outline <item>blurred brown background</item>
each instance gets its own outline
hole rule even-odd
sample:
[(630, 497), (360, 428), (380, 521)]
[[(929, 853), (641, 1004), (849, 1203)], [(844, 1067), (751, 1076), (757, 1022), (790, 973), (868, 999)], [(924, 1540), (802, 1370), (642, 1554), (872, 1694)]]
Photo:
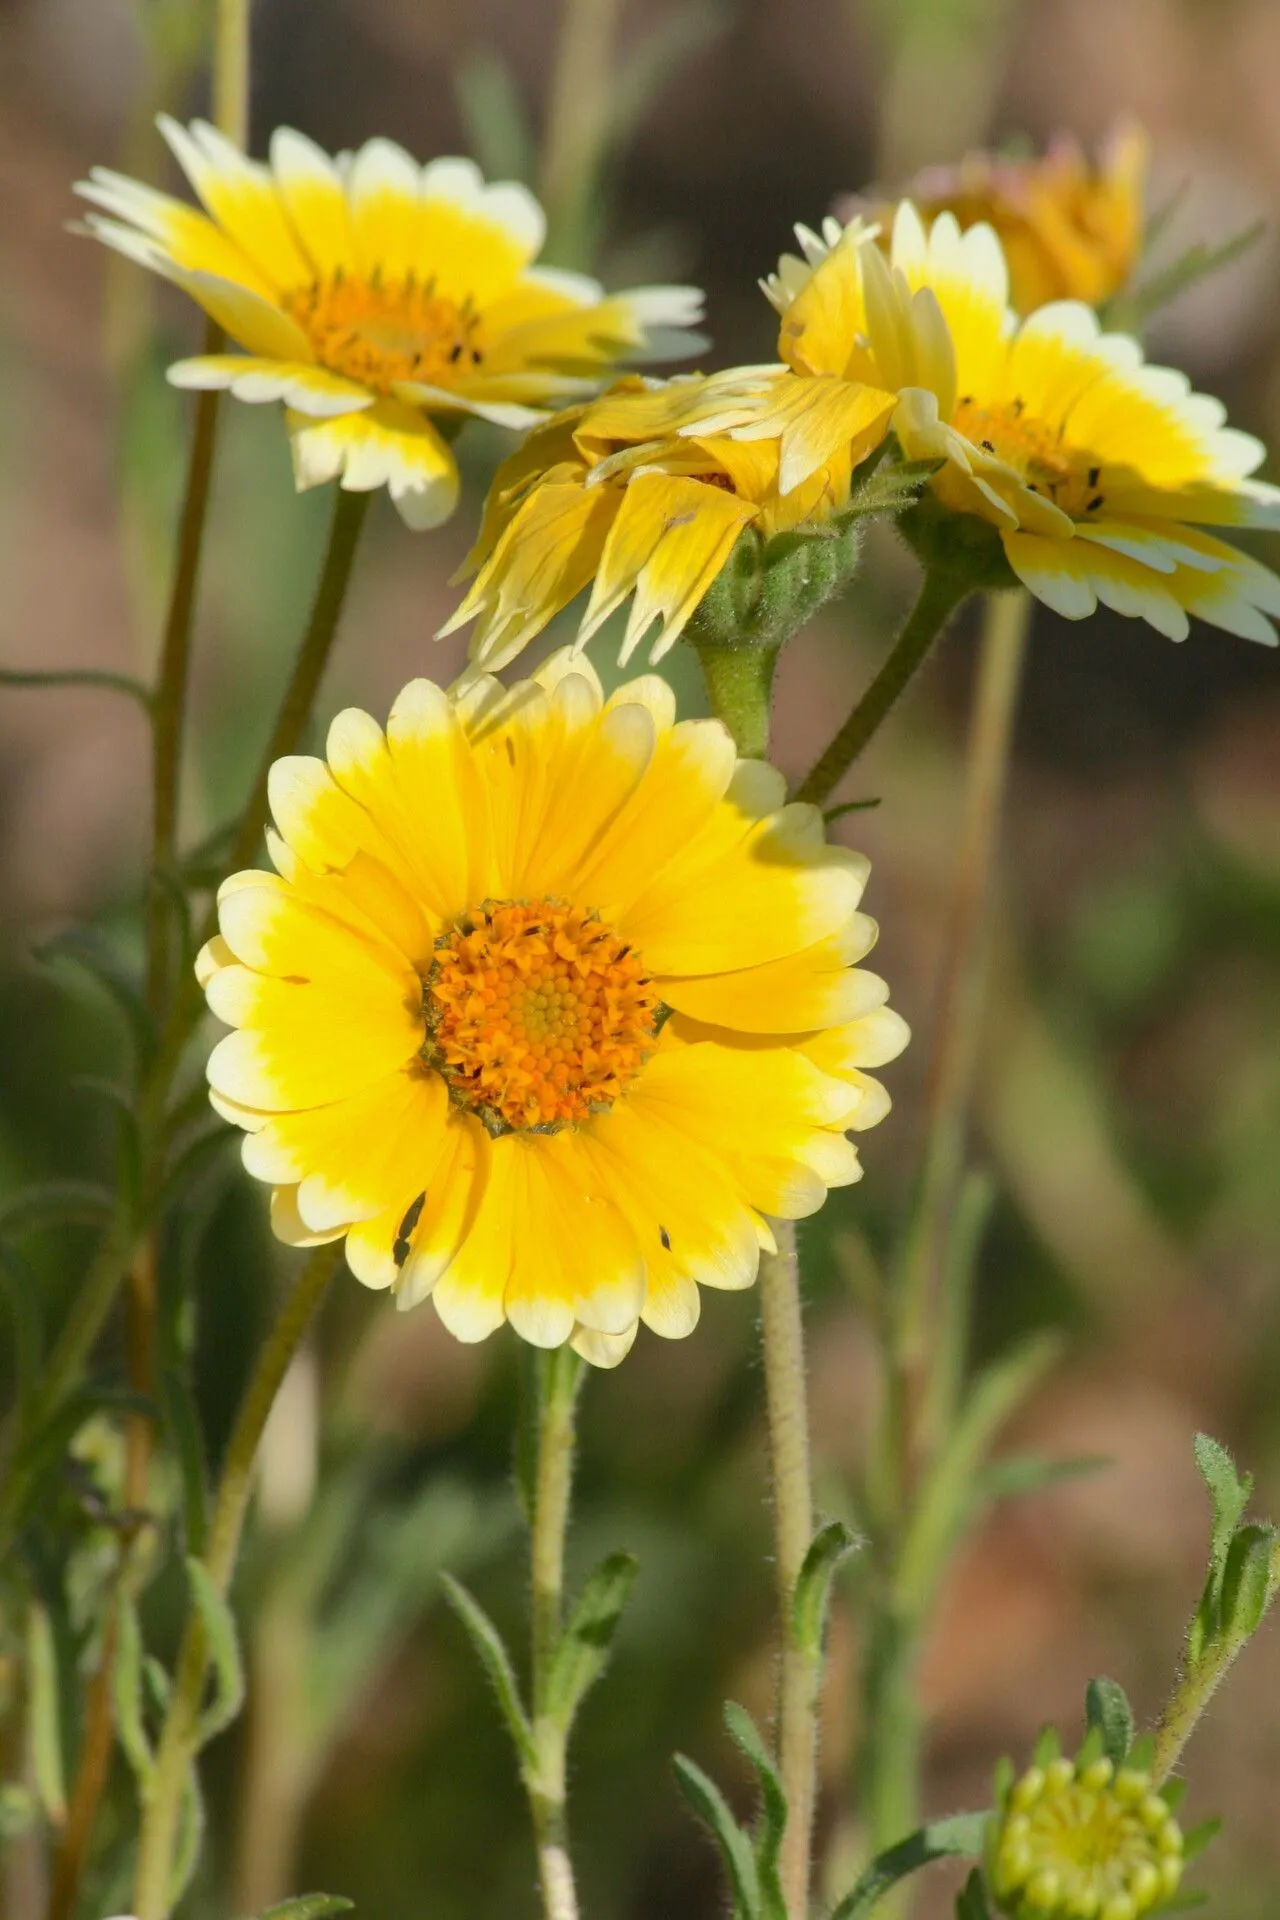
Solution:
[[(1197, 1426), (1219, 1433), (1259, 1475), (1258, 1510), (1280, 1510), (1280, 662), (1242, 641), (1199, 628), (1183, 648), (1107, 613), (1074, 627), (1039, 609), (1022, 705), (975, 1147), (1000, 1189), (980, 1268), (980, 1351), (1041, 1323), (1067, 1330), (1067, 1356), (1009, 1444), (1110, 1458), (1107, 1470), (996, 1513), (956, 1567), (927, 1659), (931, 1812), (979, 1804), (1000, 1751), (1022, 1756), (1045, 1718), (1076, 1734), (1085, 1679), (1107, 1670), (1150, 1716), (1160, 1705), (1199, 1581), (1208, 1520), (1189, 1445)], [(334, 1296), (319, 1355), (327, 1412), (318, 1437), (305, 1391), (276, 1433), (282, 1504), (268, 1511), (241, 1587), (257, 1639), (258, 1717), (212, 1756), (213, 1842), (192, 1911), (238, 1912), (298, 1885), (340, 1889), (381, 1920), (533, 1914), (532, 1870), (512, 1770), (484, 1687), (422, 1568), (457, 1564), (507, 1624), (518, 1619), (519, 1559), (508, 1480), (512, 1343), (457, 1349), (426, 1310), (402, 1320), (347, 1281)], [(1013, 135), (1099, 140), (1121, 112), (1137, 113), (1153, 135), (1155, 203), (1188, 180), (1178, 235), (1219, 237), (1280, 203), (1280, 7), (1275, 0), (815, 0), (639, 0), (620, 16), (620, 80), (656, 28), (690, 40), (617, 167), (599, 270), (608, 281), (690, 277), (707, 286), (715, 362), (771, 357), (770, 309), (754, 289), (800, 218), (815, 222), (836, 194)], [(166, 0), (0, 0), (0, 662), (147, 669), (155, 646), (189, 410), (161, 370), (198, 338), (197, 316), (67, 229), (73, 180), (101, 161), (174, 185), (150, 115), (203, 109), (202, 74), (159, 71), (138, 23), (185, 10)], [(723, 1910), (714, 1859), (677, 1798), (666, 1759), (679, 1746), (747, 1792), (717, 1725), (726, 1694), (768, 1711), (770, 1580), (751, 1302), (709, 1298), (698, 1333), (676, 1348), (646, 1336), (621, 1372), (589, 1383), (579, 1559), (625, 1543), (642, 1555), (642, 1580), (615, 1667), (585, 1714), (574, 1789), (586, 1903), (595, 1920), (701, 1920)], [(71, 1001), (30, 959), (42, 934), (76, 916), (117, 929), (137, 890), (148, 776), (140, 720), (110, 694), (0, 692), (0, 1178), (106, 1163), (105, 1124), (67, 1079), (112, 1058), (107, 1017), (88, 994)], [(884, 802), (839, 830), (871, 853), (880, 966), (918, 1039), (888, 1077), (896, 1112), (864, 1145), (867, 1178), (808, 1228), (815, 1414), (825, 1506), (842, 1512), (867, 1426), (875, 1363), (841, 1266), (851, 1228), (887, 1246), (908, 1186), (952, 858), (973, 637), (963, 628), (868, 756), (848, 791)], [(500, 56), (536, 131), (559, 27), (555, 0), (257, 0), (252, 145), (288, 121), (334, 149), (387, 133), (424, 158), (469, 142), (457, 97)], [(192, 840), (228, 811), (256, 754), (310, 590), (325, 506), (294, 495), (275, 411), (228, 406), (199, 616), (198, 762), (187, 799)], [(453, 673), (460, 655), (432, 642), (500, 435), (467, 439), (471, 493), (443, 534), (410, 536), (380, 500), (323, 709), (355, 699), (380, 716), (406, 678)], [(1280, 1900), (1280, 1642), (1263, 1633), (1195, 1741), (1189, 1813), (1226, 1812), (1229, 1832), (1201, 1870), (1218, 1912), (1261, 1920)], [(1273, 236), (1159, 320), (1148, 345), (1227, 400), (1235, 423), (1280, 439), (1280, 253)], [(777, 753), (798, 772), (879, 658), (914, 565), (888, 535), (875, 540), (855, 595), (793, 644), (782, 674)], [(229, 1164), (193, 1259), (203, 1406), (221, 1432), (279, 1259), (266, 1240), (259, 1201)], [(836, 1608), (824, 1764), (833, 1876), (858, 1845), (850, 1783), (858, 1629), (856, 1568)], [(322, 1484), (362, 1486), (361, 1512), (319, 1548), (305, 1467), (319, 1445)], [(310, 1694), (335, 1633), (378, 1630), (327, 1719)], [(270, 1735), (291, 1684), (323, 1722), (291, 1756)], [(922, 1905), (942, 1914), (945, 1875)]]

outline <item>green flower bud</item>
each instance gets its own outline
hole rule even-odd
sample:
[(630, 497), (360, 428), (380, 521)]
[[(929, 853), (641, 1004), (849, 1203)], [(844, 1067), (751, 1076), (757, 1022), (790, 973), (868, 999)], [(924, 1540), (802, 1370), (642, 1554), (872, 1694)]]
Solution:
[(1011, 1920), (1138, 1920), (1169, 1900), (1179, 1887), (1183, 1866), (1183, 1836), (1166, 1801), (1154, 1791), (1150, 1775), (1139, 1768), (1115, 1766), (1089, 1746), (1074, 1761), (1060, 1756), (1031, 1767), (1002, 1794), (988, 1837), (987, 1876), (997, 1908)]

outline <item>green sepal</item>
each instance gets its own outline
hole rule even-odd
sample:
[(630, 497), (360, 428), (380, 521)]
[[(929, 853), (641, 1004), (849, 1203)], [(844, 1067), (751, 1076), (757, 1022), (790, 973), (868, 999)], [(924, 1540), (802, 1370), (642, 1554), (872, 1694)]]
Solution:
[(1176, 1814), (1185, 1800), (1188, 1789), (1188, 1783), (1184, 1776), (1172, 1775), (1156, 1789), (1159, 1796), (1163, 1800), (1171, 1813)]
[(1089, 1728), (1099, 1735), (1102, 1753), (1117, 1769), (1124, 1764), (1133, 1743), (1135, 1723), (1132, 1709), (1124, 1689), (1116, 1682), (1104, 1676), (1097, 1676), (1088, 1682), (1085, 1696), (1086, 1720)]
[(1062, 1746), (1060, 1734), (1055, 1725), (1047, 1724), (1040, 1731), (1033, 1749), (1033, 1762), (1036, 1767), (1043, 1768), (1062, 1756)]
[(779, 1871), (780, 1853), (787, 1823), (788, 1803), (777, 1769), (751, 1716), (739, 1704), (728, 1702), (724, 1711), (724, 1723), (730, 1736), (752, 1766), (759, 1784), (761, 1797), (760, 1816), (755, 1837), (755, 1850), (764, 1920), (788, 1920)]
[(947, 1856), (981, 1857), (991, 1814), (985, 1811), (959, 1814), (926, 1825), (876, 1857), (832, 1912), (831, 1920), (862, 1920), (901, 1879)]
[(900, 458), (883, 460), (874, 455), (855, 472), (849, 507), (839, 517), (842, 524), (850, 517), (901, 513), (917, 504), (925, 484), (946, 464), (939, 458), (908, 461)]
[(521, 1768), (535, 1774), (538, 1764), (538, 1753), (532, 1730), (522, 1702), (514, 1668), (500, 1635), (488, 1616), (467, 1589), (449, 1574), (442, 1572), (440, 1579), (445, 1595), (471, 1640), (472, 1645), (494, 1688), (498, 1703), (516, 1748)]
[(1183, 1857), (1185, 1862), (1189, 1862), (1208, 1847), (1219, 1834), (1223, 1825), (1222, 1816), (1210, 1816), (1185, 1832), (1183, 1836)]
[(764, 1920), (756, 1856), (750, 1838), (737, 1821), (719, 1789), (706, 1773), (685, 1755), (676, 1754), (672, 1763), (678, 1784), (696, 1814), (708, 1828), (720, 1849), (733, 1893), (733, 1920)]
[(638, 1570), (638, 1562), (630, 1553), (618, 1552), (607, 1557), (589, 1577), (561, 1632), (547, 1682), (547, 1709), (550, 1716), (567, 1729), (571, 1725), (583, 1698), (605, 1669), (618, 1626)]
[(1126, 1766), (1138, 1772), (1150, 1772), (1154, 1764), (1156, 1755), (1156, 1740), (1152, 1733), (1144, 1733), (1134, 1740), (1126, 1758)]
[(1008, 561), (997, 527), (976, 515), (951, 511), (929, 495), (898, 517), (898, 528), (928, 571), (962, 582), (971, 589), (994, 590), (1019, 587), (1020, 583)]
[(860, 1545), (858, 1538), (841, 1520), (831, 1520), (818, 1529), (810, 1543), (800, 1570), (792, 1599), (790, 1624), (792, 1644), (798, 1651), (815, 1657), (821, 1655), (832, 1580), (840, 1563)]
[(990, 1920), (990, 1911), (987, 1900), (985, 1883), (979, 1870), (974, 1867), (956, 1898), (956, 1920)]
[(214, 1686), (213, 1699), (201, 1714), (197, 1728), (198, 1744), (203, 1746), (232, 1723), (241, 1711), (245, 1693), (245, 1679), (236, 1624), (231, 1608), (202, 1562), (189, 1555), (185, 1563), (193, 1602), (205, 1631)]

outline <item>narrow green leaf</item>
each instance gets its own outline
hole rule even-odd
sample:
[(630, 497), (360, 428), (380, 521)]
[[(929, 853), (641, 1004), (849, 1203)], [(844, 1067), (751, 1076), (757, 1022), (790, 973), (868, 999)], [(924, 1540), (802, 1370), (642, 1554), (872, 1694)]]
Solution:
[(942, 1858), (956, 1855), (978, 1857), (983, 1851), (989, 1812), (959, 1814), (924, 1826), (906, 1839), (878, 1855), (865, 1870), (855, 1885), (834, 1909), (830, 1920), (858, 1920), (870, 1913), (887, 1892), (906, 1876)]
[(9, 1237), (69, 1224), (100, 1224), (114, 1212), (115, 1198), (110, 1190), (91, 1182), (69, 1179), (52, 1179), (26, 1185), (0, 1199), (0, 1235)]
[(177, 1368), (166, 1368), (161, 1379), (161, 1398), (165, 1427), (180, 1469), (183, 1489), (183, 1520), (187, 1553), (199, 1559), (204, 1555), (207, 1531), (207, 1483), (204, 1445), (194, 1398), (187, 1380)]
[(13, 1332), (13, 1352), (20, 1426), (25, 1428), (35, 1404), (41, 1372), (43, 1349), (43, 1330), (40, 1309), (40, 1288), (29, 1265), (15, 1249), (0, 1241), (0, 1289), (8, 1306)]
[(27, 1616), (28, 1733), (33, 1783), (45, 1814), (54, 1825), (61, 1825), (66, 1819), (65, 1785), (61, 1733), (61, 1692), (56, 1645), (48, 1612), (42, 1604), (31, 1602)]
[(609, 115), (613, 147), (618, 148), (634, 135), (651, 103), (685, 63), (724, 34), (733, 21), (733, 9), (722, 0), (687, 0), (684, 6), (669, 10), (630, 53), (615, 77)]
[(476, 47), (466, 51), (456, 65), (453, 77), (454, 92), (469, 151), (488, 178), (533, 184), (536, 150), (526, 109), (509, 64), (491, 48)]
[(956, 1898), (956, 1920), (991, 1920), (985, 1886), (980, 1870), (974, 1867)]
[(204, 1564), (192, 1555), (188, 1555), (185, 1562), (192, 1599), (205, 1630), (214, 1685), (213, 1699), (201, 1714), (197, 1731), (198, 1745), (203, 1746), (232, 1723), (241, 1710), (245, 1692), (245, 1681), (237, 1627), (229, 1603), (220, 1592)]
[(143, 1795), (149, 1788), (154, 1776), (154, 1756), (144, 1719), (144, 1667), (141, 1634), (136, 1608), (131, 1598), (122, 1594), (117, 1603), (115, 1656), (112, 1679), (116, 1727), (120, 1744)]
[(233, 1129), (224, 1122), (220, 1122), (187, 1144), (170, 1162), (156, 1201), (157, 1211), (182, 1198), (191, 1186), (196, 1181), (222, 1158), (235, 1135)]
[(562, 1631), (548, 1678), (547, 1704), (550, 1716), (567, 1729), (571, 1725), (583, 1698), (604, 1670), (622, 1613), (636, 1576), (639, 1562), (629, 1553), (619, 1552), (609, 1556), (592, 1572)]
[(842, 1521), (832, 1520), (820, 1527), (810, 1543), (797, 1580), (791, 1608), (791, 1635), (793, 1645), (800, 1651), (816, 1656), (822, 1649), (832, 1579), (840, 1563), (860, 1545), (858, 1539)]
[(870, 798), (845, 802), (824, 810), (823, 819), (827, 825), (850, 813), (876, 809), (883, 803), (880, 797)]
[(316, 1892), (294, 1897), (272, 1906), (255, 1916), (255, 1920), (329, 1920), (329, 1917), (352, 1909), (354, 1904), (349, 1898)]
[(734, 1920), (763, 1920), (758, 1870), (751, 1841), (736, 1820), (718, 1787), (688, 1756), (677, 1754), (673, 1759), (673, 1766), (679, 1786), (696, 1814), (708, 1828), (719, 1847), (729, 1879), (734, 1901)]
[(840, 516), (840, 525), (862, 516), (898, 512), (916, 504), (922, 489), (944, 463), (935, 459), (913, 461), (885, 461), (854, 486), (849, 507)]
[(1244, 1515), (1252, 1490), (1252, 1475), (1241, 1477), (1229, 1452), (1221, 1443), (1204, 1433), (1197, 1433), (1193, 1442), (1196, 1463), (1209, 1492), (1213, 1508), (1213, 1523), (1210, 1554), (1212, 1569), (1220, 1574), (1224, 1567), (1231, 1540)]
[(1123, 1764), (1130, 1750), (1134, 1736), (1134, 1716), (1125, 1691), (1118, 1683), (1104, 1676), (1097, 1676), (1087, 1683), (1085, 1700), (1087, 1725), (1101, 1735), (1103, 1754), (1118, 1768)]
[(200, 1856), (205, 1825), (205, 1812), (197, 1768), (191, 1765), (184, 1782), (172, 1873), (170, 1878), (168, 1911), (172, 1912), (181, 1900), (194, 1876)]
[(1271, 1565), (1277, 1537), (1275, 1527), (1249, 1523), (1238, 1530), (1231, 1542), (1224, 1565), (1221, 1594), (1221, 1632), (1239, 1646), (1256, 1631), (1266, 1613), (1271, 1597)]
[(1185, 1832), (1183, 1838), (1183, 1860), (1190, 1861), (1210, 1845), (1222, 1829), (1223, 1822), (1221, 1816), (1212, 1816), (1204, 1820)]
[(62, 960), (69, 962), (84, 974), (109, 997), (124, 1017), (132, 1035), (138, 1059), (145, 1062), (153, 1056), (157, 1041), (155, 1025), (137, 980), (108, 941), (95, 928), (70, 926), (37, 949), (37, 957), (46, 963)]
[(1157, 1790), (1159, 1797), (1163, 1799), (1170, 1812), (1176, 1814), (1185, 1799), (1188, 1789), (1188, 1783), (1184, 1776), (1172, 1775)]
[(1143, 1734), (1134, 1741), (1127, 1757), (1126, 1765), (1136, 1771), (1143, 1772), (1150, 1771), (1155, 1759), (1156, 1748), (1155, 1737), (1151, 1734)]
[(531, 1728), (521, 1700), (519, 1687), (511, 1661), (501, 1637), (487, 1615), (466, 1588), (449, 1574), (441, 1574), (441, 1582), (446, 1596), (465, 1629), (497, 1695), (498, 1703), (515, 1745), (521, 1766), (530, 1770), (536, 1769), (538, 1756)]
[(787, 1822), (788, 1803), (777, 1769), (753, 1720), (743, 1707), (731, 1702), (725, 1705), (724, 1718), (727, 1731), (753, 1767), (760, 1787), (761, 1807), (755, 1846), (764, 1920), (787, 1920), (785, 1902), (779, 1874), (779, 1859)]
[(1057, 1728), (1049, 1723), (1041, 1728), (1033, 1750), (1033, 1763), (1041, 1769), (1061, 1757), (1062, 1750), (1061, 1737)]
[(122, 694), (136, 701), (150, 714), (152, 703), (151, 690), (141, 682), (129, 676), (97, 669), (76, 669), (41, 671), (28, 671), (0, 668), (0, 686), (22, 689), (90, 687)]
[(1113, 1463), (1109, 1456), (1100, 1455), (1053, 1459), (1034, 1454), (1012, 1454), (995, 1461), (977, 1476), (976, 1489), (981, 1498), (989, 1501), (1025, 1497), (1064, 1481), (1085, 1477), (1109, 1468)]
[(1266, 233), (1268, 222), (1259, 217), (1217, 245), (1200, 242), (1188, 248), (1181, 256), (1142, 285), (1124, 301), (1124, 319), (1128, 330), (1140, 329), (1153, 314), (1193, 287), (1251, 251)]

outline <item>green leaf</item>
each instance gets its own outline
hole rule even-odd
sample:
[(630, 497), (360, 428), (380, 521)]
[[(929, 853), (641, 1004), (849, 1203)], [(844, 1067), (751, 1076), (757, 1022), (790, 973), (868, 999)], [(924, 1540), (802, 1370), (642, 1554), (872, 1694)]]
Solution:
[(1049, 1723), (1041, 1728), (1033, 1750), (1033, 1761), (1036, 1767), (1043, 1768), (1061, 1757), (1062, 1750), (1061, 1737), (1057, 1728)]
[(823, 818), (825, 824), (829, 825), (849, 813), (876, 809), (883, 803), (880, 797), (864, 799), (845, 802), (824, 810)]
[(978, 1868), (974, 1868), (957, 1896), (956, 1903), (956, 1920), (990, 1920), (990, 1916), (984, 1881)]
[(1103, 1754), (1118, 1768), (1124, 1764), (1134, 1738), (1134, 1716), (1124, 1689), (1113, 1680), (1099, 1675), (1087, 1683), (1085, 1700), (1087, 1725), (1101, 1734)]
[(11, 1237), (68, 1224), (100, 1224), (112, 1216), (116, 1199), (108, 1189), (91, 1182), (67, 1179), (28, 1183), (0, 1200), (0, 1236)]
[(201, 1714), (197, 1729), (198, 1745), (203, 1746), (232, 1723), (241, 1711), (245, 1692), (245, 1681), (237, 1628), (231, 1608), (202, 1561), (189, 1554), (185, 1562), (193, 1602), (205, 1631), (214, 1683), (214, 1698)]
[(161, 1400), (165, 1426), (181, 1473), (183, 1492), (183, 1520), (187, 1553), (198, 1558), (204, 1555), (207, 1531), (207, 1484), (204, 1445), (193, 1395), (186, 1379), (176, 1368), (166, 1368), (161, 1379)]
[(1064, 1481), (1085, 1477), (1109, 1468), (1113, 1463), (1109, 1456), (1100, 1455), (1053, 1459), (1035, 1454), (1012, 1454), (995, 1461), (977, 1476), (976, 1487), (981, 1497), (989, 1501), (1027, 1496)]
[(877, 461), (873, 471), (860, 481), (855, 480), (849, 508), (840, 515), (840, 525), (868, 515), (900, 512), (914, 505), (927, 481), (946, 463), (937, 459), (907, 461), (899, 460)]
[(1223, 1572), (1221, 1595), (1221, 1633), (1239, 1646), (1257, 1630), (1266, 1612), (1271, 1598), (1271, 1570), (1277, 1537), (1275, 1527), (1259, 1524), (1241, 1526), (1230, 1543)]
[(68, 961), (82, 972), (111, 999), (123, 1016), (132, 1035), (137, 1058), (142, 1062), (150, 1061), (157, 1043), (155, 1025), (136, 979), (109, 942), (93, 927), (69, 927), (36, 949), (38, 959), (48, 963), (60, 960)]
[(187, 1144), (170, 1162), (157, 1198), (157, 1212), (182, 1197), (191, 1185), (222, 1158), (235, 1135), (235, 1131), (224, 1122), (219, 1122)]
[(734, 1817), (719, 1788), (688, 1756), (677, 1754), (672, 1761), (679, 1786), (696, 1814), (708, 1828), (720, 1849), (732, 1889), (734, 1920), (763, 1920), (758, 1869), (751, 1841)]
[(1266, 233), (1268, 222), (1259, 217), (1217, 245), (1199, 241), (1122, 301), (1122, 315), (1125, 328), (1131, 331), (1141, 328), (1152, 314), (1169, 304), (1180, 295), (1251, 251)]
[(548, 1710), (552, 1718), (568, 1730), (585, 1695), (604, 1670), (616, 1631), (638, 1569), (638, 1562), (630, 1553), (618, 1552), (607, 1557), (591, 1574), (561, 1633), (548, 1678)]
[(798, 1651), (814, 1656), (821, 1655), (832, 1579), (840, 1563), (860, 1545), (859, 1540), (842, 1521), (831, 1520), (819, 1528), (811, 1541), (797, 1578), (791, 1609), (791, 1640)]
[(28, 671), (0, 668), (0, 685), (20, 689), (91, 687), (122, 694), (136, 701), (150, 714), (152, 703), (151, 690), (141, 682), (129, 676), (97, 669), (76, 669), (41, 671)]
[(1196, 1463), (1210, 1495), (1214, 1514), (1210, 1554), (1212, 1569), (1220, 1574), (1224, 1568), (1231, 1540), (1244, 1515), (1252, 1490), (1252, 1475), (1239, 1476), (1230, 1452), (1220, 1443), (1205, 1433), (1197, 1433), (1193, 1442)]
[(83, 1388), (55, 1407), (29, 1435), (15, 1454), (10, 1470), (12, 1483), (18, 1490), (12, 1497), (12, 1521), (20, 1527), (44, 1492), (48, 1475), (59, 1468), (71, 1440), (87, 1420), (100, 1411), (135, 1412), (154, 1416), (153, 1402), (125, 1387), (104, 1386)]
[(20, 1426), (25, 1427), (35, 1404), (40, 1380), (43, 1350), (43, 1330), (40, 1309), (40, 1288), (29, 1265), (15, 1249), (0, 1241), (0, 1289), (7, 1303), (13, 1330), (13, 1352)]
[(727, 1731), (754, 1769), (761, 1790), (761, 1810), (755, 1845), (763, 1914), (766, 1920), (787, 1920), (785, 1901), (779, 1875), (779, 1859), (787, 1822), (788, 1803), (777, 1769), (752, 1718), (743, 1707), (731, 1702), (725, 1705), (724, 1718)]
[(204, 1803), (200, 1788), (198, 1769), (193, 1766), (188, 1768), (183, 1786), (173, 1867), (170, 1880), (168, 1912), (172, 1912), (182, 1898), (194, 1875), (200, 1856), (205, 1823)]
[(48, 1612), (43, 1605), (33, 1601), (28, 1608), (26, 1646), (28, 1705), (28, 1733), (33, 1781), (41, 1804), (50, 1822), (60, 1826), (67, 1819), (61, 1732), (61, 1692), (56, 1644)]
[(154, 1752), (145, 1726), (144, 1689), (144, 1666), (141, 1633), (136, 1607), (129, 1595), (121, 1593), (117, 1603), (116, 1626), (116, 1647), (112, 1678), (116, 1727), (120, 1745), (144, 1796), (154, 1779)]
[(329, 1917), (352, 1909), (354, 1903), (346, 1897), (321, 1893), (309, 1893), (286, 1900), (262, 1911), (254, 1920), (329, 1920)]
[(514, 1669), (502, 1639), (487, 1615), (466, 1588), (449, 1574), (441, 1574), (441, 1580), (446, 1596), (469, 1636), (473, 1646), (492, 1683), (504, 1718), (516, 1747), (521, 1766), (528, 1771), (536, 1770), (538, 1757), (532, 1731), (522, 1703)]
[(646, 36), (632, 49), (615, 76), (609, 110), (611, 142), (615, 150), (633, 136), (648, 109), (669, 80), (688, 60), (722, 36), (733, 22), (733, 9), (722, 0), (687, 0), (683, 6), (668, 10)]
[(962, 1813), (927, 1825), (876, 1857), (833, 1911), (830, 1920), (862, 1920), (894, 1885), (910, 1874), (942, 1858), (957, 1855), (975, 1857), (982, 1855), (990, 1813)]
[(1223, 1823), (1221, 1816), (1211, 1816), (1183, 1833), (1183, 1859), (1189, 1862), (1208, 1847), (1221, 1831)]
[(1134, 1741), (1127, 1756), (1126, 1765), (1137, 1772), (1149, 1772), (1154, 1764), (1156, 1749), (1154, 1734), (1143, 1734)]
[(475, 47), (464, 52), (454, 69), (453, 88), (468, 148), (488, 179), (520, 181), (532, 186), (536, 165), (536, 150), (526, 109), (509, 64), (491, 48)]

